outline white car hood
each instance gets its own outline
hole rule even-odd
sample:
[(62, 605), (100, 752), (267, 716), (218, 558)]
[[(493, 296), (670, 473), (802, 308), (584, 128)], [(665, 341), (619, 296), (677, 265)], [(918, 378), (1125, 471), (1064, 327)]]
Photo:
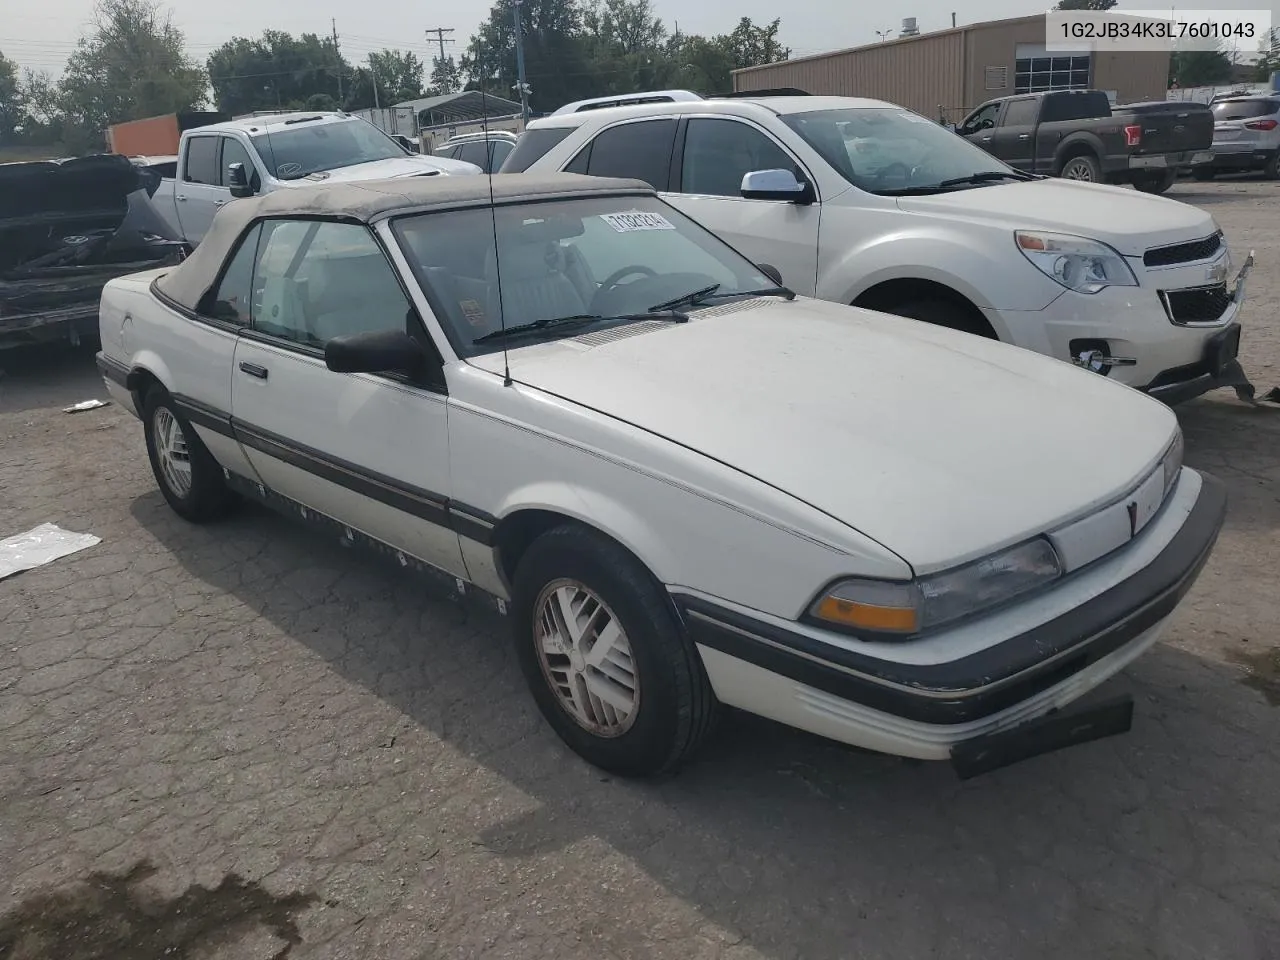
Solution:
[(343, 167), (287, 182), (293, 185), (313, 185), (318, 182), (323, 183), (385, 179), (421, 175), (437, 170), (443, 175), (473, 175), (482, 172), (477, 165), (448, 158), (423, 156), (414, 157), (406, 155), (402, 158), (394, 158)]
[[(1103, 377), (1019, 348), (917, 322), (815, 300), (745, 302), (693, 313), (693, 320), (593, 345), (572, 338), (508, 351), (513, 379), (620, 419), (736, 468), (834, 517), (897, 553), (920, 573), (936, 570), (1045, 531), (1115, 499), (1152, 467), (1172, 438), (1177, 421), (1165, 405)], [(471, 363), (501, 374), (500, 353), (471, 359)]]
[(1124, 255), (1139, 257), (1147, 248), (1209, 237), (1218, 228), (1211, 216), (1197, 207), (1164, 197), (1115, 186), (1056, 179), (1002, 184), (921, 197), (902, 197), (897, 201), (900, 209), (908, 213), (957, 216), (969, 221), (983, 221), (1006, 226), (1010, 229), (1038, 229), (1079, 235), (1105, 242)]

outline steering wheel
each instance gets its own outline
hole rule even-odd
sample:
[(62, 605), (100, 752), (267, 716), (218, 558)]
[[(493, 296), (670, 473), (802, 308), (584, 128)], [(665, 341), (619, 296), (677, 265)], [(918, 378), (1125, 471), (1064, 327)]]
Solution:
[(876, 172), (876, 178), (880, 181), (899, 181), (904, 183), (909, 179), (914, 168), (909, 169), (903, 162), (893, 162)]
[(608, 292), (618, 285), (622, 279), (633, 274), (642, 274), (652, 277), (657, 275), (656, 271), (644, 265), (627, 265), (613, 272), (601, 283), (601, 292)]

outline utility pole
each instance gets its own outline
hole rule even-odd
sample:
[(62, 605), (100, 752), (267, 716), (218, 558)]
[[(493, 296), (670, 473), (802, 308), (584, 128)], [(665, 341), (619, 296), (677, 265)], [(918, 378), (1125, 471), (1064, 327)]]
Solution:
[(520, 95), (522, 119), (522, 126), (527, 125), (529, 117), (528, 96), (530, 89), (526, 81), (523, 42), (523, 33), (520, 15), (520, 6), (523, 0), (513, 0), (513, 12), (517, 61), (518, 81), (516, 85)]
[(336, 18), (331, 18), (332, 34), (333, 41), (337, 63), (336, 73), (337, 73), (339, 99), (340, 105), (343, 98), (341, 56), (339, 49), (336, 27)]
[(372, 52), (367, 59), (369, 59), (370, 75), (372, 84), (375, 103), (375, 110), (380, 113), (380, 109), (378, 85), (374, 61)]
[[(431, 28), (424, 31), (429, 39), (434, 35), (439, 45), (441, 61), (445, 60), (446, 56), (444, 46), (446, 42), (444, 35), (451, 34), (455, 32), (453, 28)], [(451, 37), (447, 42), (452, 43), (454, 42)]]

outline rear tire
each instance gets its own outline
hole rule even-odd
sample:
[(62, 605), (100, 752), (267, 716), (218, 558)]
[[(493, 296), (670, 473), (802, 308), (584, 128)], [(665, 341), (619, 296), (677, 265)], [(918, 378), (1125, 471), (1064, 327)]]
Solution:
[(1163, 194), (1172, 186), (1176, 179), (1176, 170), (1169, 170), (1163, 173), (1140, 177), (1134, 181), (1134, 186), (1138, 191), (1150, 194)]
[(1213, 180), (1216, 175), (1216, 171), (1211, 167), (1196, 167), (1192, 169), (1192, 177), (1198, 181), (1205, 182)]
[[(622, 547), (597, 532), (573, 523), (546, 531), (524, 552), (513, 579), (512, 625), (516, 656), (540, 712), (563, 742), (592, 765), (624, 777), (645, 777), (672, 773), (694, 754), (711, 728), (718, 706), (698, 653), (679, 624), (668, 597), (647, 569)], [(593, 658), (603, 641), (609, 648)]]
[(1280, 149), (1272, 154), (1263, 169), (1263, 174), (1266, 179), (1273, 180), (1280, 179)]
[(143, 403), (143, 421), (147, 452), (156, 481), (167, 502), (178, 515), (192, 523), (204, 523), (217, 519), (226, 514), (234, 502), (234, 496), (225, 484), (222, 470), (189, 422), (179, 415), (169, 393), (157, 383), (147, 391)]
[(1102, 176), (1100, 164), (1092, 155), (1082, 154), (1069, 159), (1064, 163), (1059, 176), (1064, 179), (1070, 179), (1097, 183), (1102, 181)]

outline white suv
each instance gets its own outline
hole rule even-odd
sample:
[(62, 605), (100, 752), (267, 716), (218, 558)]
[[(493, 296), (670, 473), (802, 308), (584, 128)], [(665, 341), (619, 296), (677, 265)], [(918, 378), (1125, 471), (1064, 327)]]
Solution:
[(1196, 207), (1118, 187), (1037, 177), (1017, 171), (925, 117), (887, 102), (839, 97), (779, 96), (704, 98), (691, 95), (659, 102), (560, 112), (530, 123), (502, 173), (562, 171), (645, 180), (667, 200), (759, 263), (770, 266), (799, 294), (898, 314), (991, 337), (1081, 365), (1174, 403), (1226, 384), (1252, 392), (1237, 359), (1246, 262), (1235, 277), (1226, 241), (1213, 218)]

